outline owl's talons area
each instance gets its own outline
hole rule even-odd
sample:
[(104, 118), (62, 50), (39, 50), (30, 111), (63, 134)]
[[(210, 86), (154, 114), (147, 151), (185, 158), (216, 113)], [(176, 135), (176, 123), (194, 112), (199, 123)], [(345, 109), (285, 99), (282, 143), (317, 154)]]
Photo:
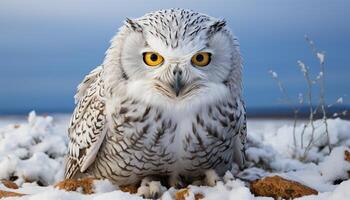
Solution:
[(203, 185), (210, 186), (212, 187), (216, 185), (217, 182), (221, 180), (217, 173), (216, 174), (215, 170), (211, 169), (205, 172), (205, 177), (203, 183)]
[(175, 187), (173, 188), (179, 189), (186, 188), (188, 184), (187, 184), (184, 182), (183, 181), (181, 177), (177, 175), (173, 175), (169, 177), (169, 182), (168, 182), (170, 187)]
[(223, 181), (225, 184), (229, 182), (234, 180), (235, 179), (232, 173), (230, 172), (225, 172), (227, 173), (223, 176), (222, 180), (223, 178)]
[[(119, 189), (124, 192), (126, 192), (140, 196), (147, 199), (159, 199), (167, 189), (165, 186), (163, 186), (159, 178), (153, 177), (146, 177), (142, 179), (142, 180), (139, 186), (135, 185), (119, 186)], [(80, 192), (84, 194), (94, 194), (94, 181), (99, 179), (91, 177), (86, 178), (76, 179), (67, 179), (60, 182), (55, 185), (55, 189), (56, 188), (68, 191), (76, 191)], [(201, 186), (199, 185), (212, 186), (216, 186), (217, 182), (221, 180), (220, 178), (214, 170), (207, 170), (204, 174), (203, 178), (187, 184)], [(184, 190), (188, 190), (186, 183), (181, 180), (181, 177), (178, 176), (174, 177), (170, 177), (167, 187), (174, 187), (180, 191)]]
[(140, 186), (137, 190), (137, 192), (136, 194), (143, 197), (144, 198), (158, 199), (167, 189), (163, 186), (162, 186), (160, 181), (156, 181), (149, 177), (147, 177), (143, 179)]
[(215, 171), (216, 170), (209, 169), (211, 170), (207, 170), (204, 174), (204, 178), (200, 180), (196, 180), (191, 183), (191, 185), (200, 186), (210, 186), (212, 187), (216, 185), (218, 181), (220, 181), (222, 180), (217, 174)]
[(56, 188), (63, 190), (70, 191), (76, 191), (80, 189), (82, 189), (82, 193), (85, 194), (90, 194), (94, 193), (93, 188), (93, 181), (98, 179), (96, 179), (91, 177), (86, 177), (88, 178), (76, 179), (66, 179), (56, 184), (55, 187)]

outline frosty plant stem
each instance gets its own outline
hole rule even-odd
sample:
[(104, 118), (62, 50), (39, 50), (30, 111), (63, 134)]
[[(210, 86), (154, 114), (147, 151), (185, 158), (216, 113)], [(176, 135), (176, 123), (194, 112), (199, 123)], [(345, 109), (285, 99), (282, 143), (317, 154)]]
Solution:
[(320, 100), (319, 104), (321, 107), (321, 109), (323, 117), (322, 119), (325, 126), (325, 132), (327, 139), (327, 145), (330, 153), (331, 151), (331, 146), (330, 142), (328, 126), (327, 119), (327, 113), (325, 103), (325, 75), (324, 77), (325, 71), (325, 67), (324, 63), (325, 59), (325, 54), (317, 51), (313, 41), (307, 36), (305, 36), (305, 38), (309, 45), (312, 52), (316, 55), (319, 60), (320, 64), (320, 72), (318, 76), (317, 75), (317, 79), (320, 85), (320, 89), (319, 100)]
[[(298, 64), (300, 67), (305, 79), (306, 79), (307, 85), (307, 95), (309, 110), (309, 120), (308, 124), (310, 124), (312, 129), (311, 136), (311, 137), (309, 140), (308, 144), (305, 149), (303, 158), (304, 157), (305, 157), (308, 152), (311, 148), (313, 143), (314, 143), (314, 134), (315, 130), (314, 119), (314, 112), (312, 102), (312, 81), (309, 74), (309, 69), (303, 62), (299, 61), (298, 60)], [(303, 148), (303, 141), (306, 127), (304, 125), (304, 128), (301, 135), (301, 148)]]
[[(319, 66), (320, 70), (317, 76), (313, 80), (309, 67), (305, 65), (302, 61), (298, 60), (297, 62), (304, 77), (306, 81), (307, 88), (306, 89), (305, 97), (309, 111), (309, 115), (308, 120), (304, 125), (300, 133), (300, 149), (304, 151), (301, 156), (298, 151), (298, 146), (296, 128), (300, 106), (304, 103), (304, 98), (302, 94), (299, 94), (299, 104), (295, 104), (295, 102), (288, 97), (287, 91), (278, 77), (277, 73), (271, 70), (269, 72), (274, 80), (275, 80), (283, 97), (284, 102), (293, 109), (294, 118), (293, 133), (293, 139), (294, 147), (293, 156), (298, 157), (302, 160), (306, 159), (309, 152), (315, 144), (321, 140), (325, 135), (326, 139), (325, 146), (327, 146), (330, 153), (332, 148), (330, 141), (328, 124), (327, 119), (327, 108), (325, 100), (325, 55), (323, 52), (319, 52), (316, 48), (313, 41), (306, 36), (305, 38), (310, 47), (311, 51), (315, 54), (320, 64)], [(317, 113), (321, 113), (322, 117), (322, 122), (324, 126), (324, 131), (319, 138), (315, 138), (315, 132), (318, 127), (315, 127), (315, 117)], [(318, 101), (315, 108), (314, 105), (313, 84), (315, 84), (318, 83), (319, 91)], [(308, 142), (303, 140), (306, 140), (305, 134), (309, 126), (311, 129), (311, 133), (309, 137), (307, 137)], [(337, 100), (336, 104), (339, 100), (343, 101), (342, 97)], [(333, 106), (332, 104), (327, 107)], [(346, 114), (346, 111), (342, 113)]]
[[(282, 81), (279, 78), (277, 73), (271, 70), (269, 72), (274, 80), (275, 80), (283, 96), (283, 101), (293, 109), (294, 118), (293, 129), (293, 137), (294, 151), (294, 155), (296, 155), (297, 144), (296, 135), (296, 127), (298, 118), (299, 108), (298, 108), (295, 106), (294, 105), (287, 92), (287, 91), (283, 85)], [(301, 105), (303, 102), (303, 101), (299, 101)]]

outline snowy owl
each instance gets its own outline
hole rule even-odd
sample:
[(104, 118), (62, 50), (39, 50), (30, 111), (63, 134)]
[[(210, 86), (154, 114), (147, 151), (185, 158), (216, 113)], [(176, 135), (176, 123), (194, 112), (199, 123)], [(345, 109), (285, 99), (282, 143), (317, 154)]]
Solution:
[(189, 10), (181, 9), (167, 9), (150, 13), (136, 19), (127, 19), (113, 39), (102, 64), (88, 74), (79, 86), (75, 99), (77, 104), (70, 122), (68, 152), (65, 173), (65, 178), (79, 178), (89, 176), (108, 179), (116, 185), (139, 185), (143, 180), (158, 181), (169, 186), (177, 187), (186, 184), (207, 180), (201, 183), (210, 185), (214, 177), (220, 177), (236, 163), (241, 167), (244, 162), (244, 147), (246, 139), (246, 119), (244, 103), (242, 99), (242, 63), (237, 41), (223, 20), (218, 19)]

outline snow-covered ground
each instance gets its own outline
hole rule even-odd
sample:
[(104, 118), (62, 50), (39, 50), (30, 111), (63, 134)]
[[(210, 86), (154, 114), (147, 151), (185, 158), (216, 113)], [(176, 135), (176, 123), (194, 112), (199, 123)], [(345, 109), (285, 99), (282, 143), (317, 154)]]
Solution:
[[(286, 120), (271, 120), (248, 120), (248, 146), (247, 150), (248, 168), (243, 171), (239, 171), (234, 168), (231, 172), (227, 172), (223, 182), (218, 182), (215, 187), (206, 187), (190, 186), (190, 196), (186, 199), (193, 199), (195, 193), (202, 193), (206, 199), (272, 199), (261, 197), (254, 197), (246, 183), (259, 178), (276, 174), (291, 180), (295, 180), (319, 191), (318, 195), (304, 197), (300, 199), (335, 199), (350, 199), (350, 182), (349, 178), (350, 162), (344, 161), (344, 150), (350, 150), (350, 121), (338, 119), (329, 119), (328, 124), (330, 132), (330, 140), (333, 147), (334, 147), (330, 155), (325, 147), (326, 139), (323, 133), (324, 127), (321, 121), (315, 123), (316, 130), (313, 137), (318, 139), (302, 162), (295, 158), (303, 155), (304, 151), (300, 148), (302, 136), (299, 134), (303, 128), (303, 124), (298, 124), (296, 131), (296, 140), (293, 139), (293, 122)], [(0, 179), (10, 179), (19, 185), (20, 189), (9, 189), (0, 183), (0, 190), (31, 194), (21, 197), (12, 197), (8, 199), (28, 199), (32, 200), (55, 199), (112, 199), (116, 200), (123, 199), (141, 199), (143, 198), (116, 190), (108, 181), (95, 181), (95, 188), (96, 194), (84, 195), (77, 192), (68, 192), (56, 189), (52, 185), (62, 179), (63, 173), (63, 162), (68, 140), (66, 131), (70, 115), (38, 116), (32, 111), (27, 118), (21, 117), (0, 117)], [(162, 199), (167, 200), (173, 198), (175, 190), (171, 188), (163, 194)], [(311, 130), (306, 129), (303, 139), (304, 144), (310, 138)], [(298, 146), (295, 152), (294, 145)], [(232, 175), (236, 176), (233, 180)]]

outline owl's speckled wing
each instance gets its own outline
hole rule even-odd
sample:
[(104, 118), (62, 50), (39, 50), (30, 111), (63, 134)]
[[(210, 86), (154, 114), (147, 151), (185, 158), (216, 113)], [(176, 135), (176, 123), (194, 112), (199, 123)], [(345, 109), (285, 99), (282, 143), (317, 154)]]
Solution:
[(72, 116), (69, 129), (68, 128), (70, 143), (69, 141), (67, 160), (65, 172), (65, 178), (72, 178), (79, 171), (83, 173), (94, 160), (104, 138), (106, 133), (105, 128), (106, 117), (105, 112), (105, 104), (103, 99), (104, 95), (103, 90), (104, 88), (101, 76), (102, 72), (102, 67), (98, 67), (85, 77), (82, 83), (78, 86), (78, 90), (75, 98), (77, 105)]
[(246, 109), (244, 103), (244, 101), (240, 99), (238, 103), (237, 102), (238, 106), (237, 111), (240, 113), (239, 116), (237, 123), (238, 128), (239, 126), (238, 132), (238, 136), (240, 137), (236, 137), (236, 144), (234, 147), (234, 157), (235, 163), (237, 163), (241, 169), (242, 167), (243, 169), (245, 162), (245, 147), (247, 134), (246, 117)]

